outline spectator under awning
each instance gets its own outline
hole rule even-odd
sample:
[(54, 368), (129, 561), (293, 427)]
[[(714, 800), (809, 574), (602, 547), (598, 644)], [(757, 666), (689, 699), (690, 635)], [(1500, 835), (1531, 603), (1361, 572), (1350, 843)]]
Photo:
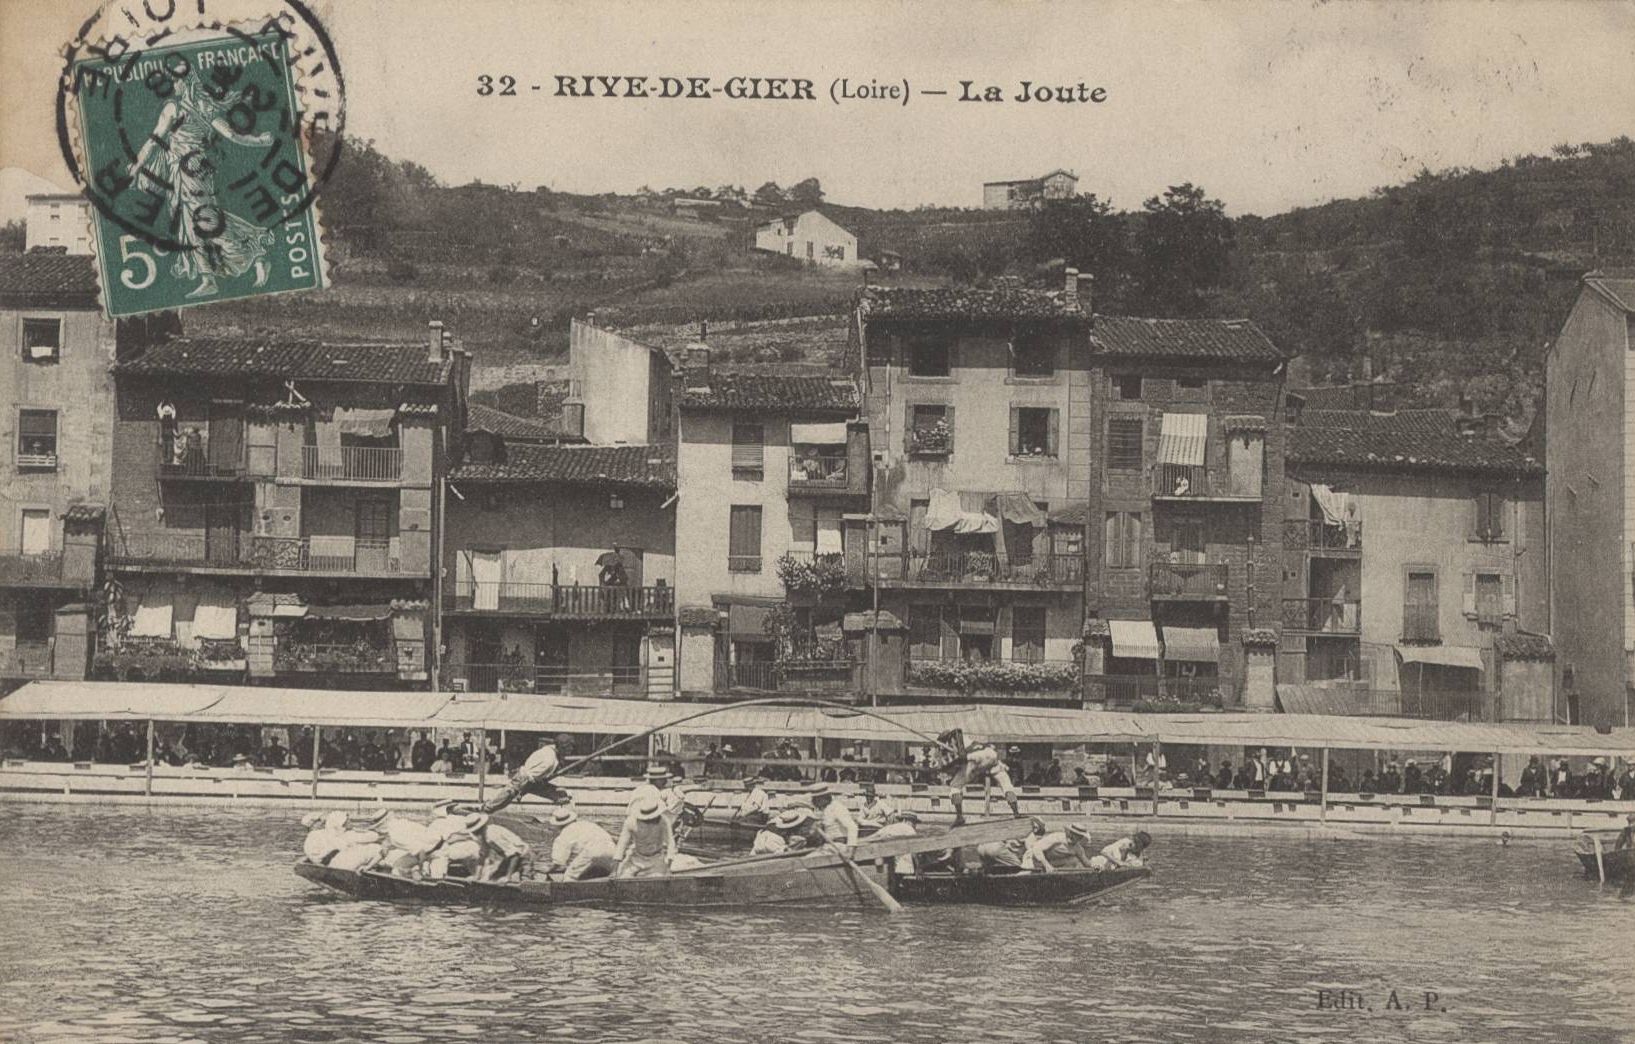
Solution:
[(1206, 414), (1165, 413), (1162, 417), (1157, 462), (1161, 464), (1200, 467), (1204, 466), (1208, 419)]
[(1219, 663), (1219, 644), (1217, 632), (1212, 628), (1180, 627), (1165, 625), (1163, 631), (1165, 661), (1180, 661), (1214, 663)]
[(1111, 634), (1114, 656), (1121, 658), (1158, 660), (1160, 653), (1160, 646), (1156, 629), (1150, 620), (1127, 621), (1121, 620), (1108, 621)]

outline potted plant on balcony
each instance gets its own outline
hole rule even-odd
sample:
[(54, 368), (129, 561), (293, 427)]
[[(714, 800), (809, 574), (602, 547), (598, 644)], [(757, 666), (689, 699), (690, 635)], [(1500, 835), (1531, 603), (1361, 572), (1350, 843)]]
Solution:
[(910, 429), (910, 448), (913, 453), (927, 455), (945, 455), (950, 453), (953, 435), (951, 427), (945, 419), (939, 419), (931, 424)]
[(1045, 692), (1074, 691), (1079, 687), (1081, 674), (1076, 663), (973, 660), (932, 660), (910, 662), (909, 684), (929, 687), (953, 689), (962, 692), (984, 691), (1005, 692)]
[(780, 580), (791, 593), (818, 595), (837, 593), (845, 589), (847, 576), (844, 563), (840, 555), (816, 555), (810, 562), (785, 552), (774, 564)]

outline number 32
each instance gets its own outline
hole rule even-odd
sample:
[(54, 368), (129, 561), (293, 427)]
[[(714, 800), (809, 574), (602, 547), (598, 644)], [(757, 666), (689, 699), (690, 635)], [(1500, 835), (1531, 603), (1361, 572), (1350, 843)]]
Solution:
[[(497, 78), (499, 87), (498, 94), (502, 96), (516, 96), (516, 79), (506, 74)], [(485, 74), (477, 77), (479, 85), (477, 92), (480, 96), (487, 96), (495, 94), (495, 77)]]

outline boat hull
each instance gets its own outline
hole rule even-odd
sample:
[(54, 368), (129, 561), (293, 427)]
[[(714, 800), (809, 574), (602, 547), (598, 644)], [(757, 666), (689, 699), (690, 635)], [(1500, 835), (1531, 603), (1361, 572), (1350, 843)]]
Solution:
[(927, 873), (901, 877), (895, 882), (894, 895), (905, 903), (967, 904), (1011, 906), (1051, 906), (1074, 905), (1093, 901), (1151, 876), (1150, 868), (1134, 867), (1105, 870), (1069, 869), (1050, 873), (974, 874)]
[(1604, 869), (1606, 880), (1635, 880), (1635, 848), (1613, 849), (1618, 833), (1611, 832), (1598, 836), (1600, 841), (1600, 858), (1598, 862), (1595, 837), (1588, 833), (1580, 835), (1574, 844), (1574, 851), (1587, 877), (1599, 879)]

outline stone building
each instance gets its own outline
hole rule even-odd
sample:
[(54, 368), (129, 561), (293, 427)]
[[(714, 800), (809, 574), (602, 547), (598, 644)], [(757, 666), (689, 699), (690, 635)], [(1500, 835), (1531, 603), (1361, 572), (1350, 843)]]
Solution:
[(1040, 177), (1015, 180), (988, 182), (983, 184), (983, 209), (1029, 209), (1049, 200), (1072, 198), (1076, 194), (1077, 176), (1071, 171), (1058, 169)]

